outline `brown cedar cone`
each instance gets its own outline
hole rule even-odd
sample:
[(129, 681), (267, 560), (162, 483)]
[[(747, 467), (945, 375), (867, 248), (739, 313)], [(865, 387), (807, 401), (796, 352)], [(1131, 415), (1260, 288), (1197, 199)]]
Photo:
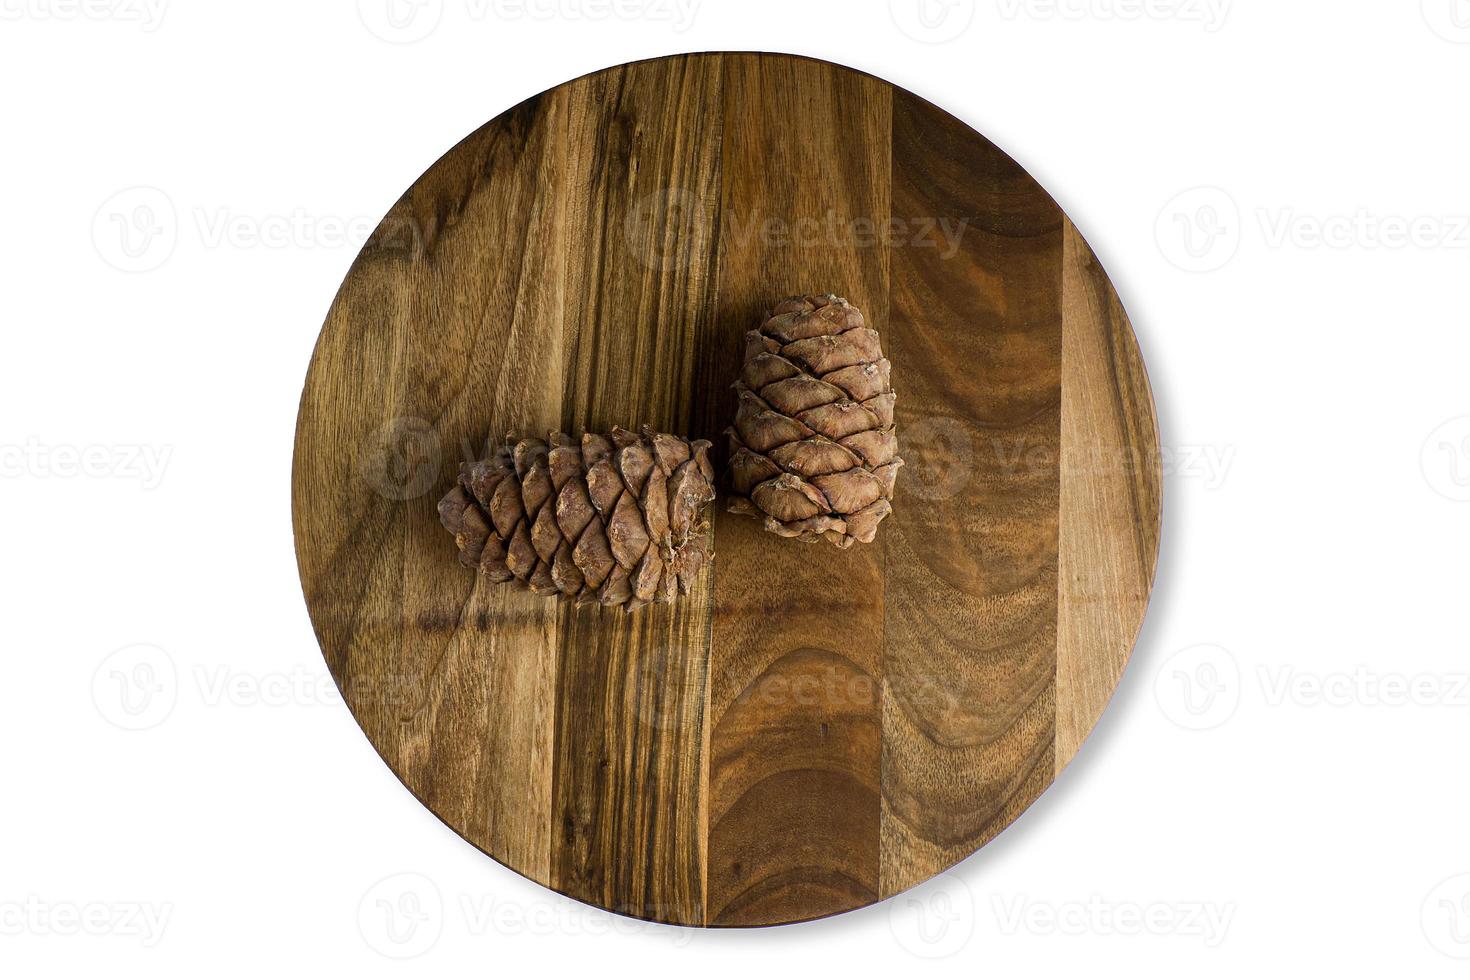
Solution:
[(812, 541), (822, 536), (842, 548), (873, 541), (879, 524), (890, 512), (896, 473), (903, 461), (898, 457), (889, 361), (883, 357), (878, 332), (866, 326), (862, 313), (844, 299), (831, 294), (794, 297), (781, 302), (758, 329), (748, 332), (735, 426), (730, 431), (731, 512), (756, 516), (772, 533)]
[(636, 609), (651, 601), (670, 602), (679, 590), (686, 593), (709, 556), (707, 505), (715, 498), (708, 440), (693, 441), (644, 429), (642, 436), (616, 426), (608, 435), (585, 434), (579, 443), (562, 433), (508, 443), (483, 460), (462, 464), (458, 483), (437, 505), (442, 523), (455, 537), (461, 561), (498, 583), (517, 579), (535, 592)]

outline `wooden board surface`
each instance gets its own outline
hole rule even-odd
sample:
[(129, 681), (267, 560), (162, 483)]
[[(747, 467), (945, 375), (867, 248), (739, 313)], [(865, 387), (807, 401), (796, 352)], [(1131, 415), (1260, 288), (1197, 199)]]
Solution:
[[(905, 91), (838, 65), (781, 55), (701, 54), (641, 62), (582, 77), (508, 110), (444, 155), (393, 208), (350, 271), (323, 329), (302, 395), (293, 478), (293, 513), (304, 594), (328, 665), (367, 736), (412, 793), (494, 859), (563, 894), (632, 916), (687, 925), (751, 926), (806, 920), (866, 905), (918, 883), (969, 855), (1015, 820), (1077, 752), (1118, 682), (1146, 608), (1161, 521), (1158, 437), (1146, 375), (1127, 317), (1096, 257), (1052, 199), (1015, 162), (966, 125)], [(686, 600), (633, 613), (563, 604), (479, 580), (461, 566), (434, 509), (464, 460), (505, 434), (642, 425), (713, 439), (731, 422), (743, 334), (776, 298), (802, 291), (838, 291), (864, 310), (891, 358), (904, 469), (877, 543), (848, 550), (778, 539), (723, 511), (714, 520), (716, 560)]]

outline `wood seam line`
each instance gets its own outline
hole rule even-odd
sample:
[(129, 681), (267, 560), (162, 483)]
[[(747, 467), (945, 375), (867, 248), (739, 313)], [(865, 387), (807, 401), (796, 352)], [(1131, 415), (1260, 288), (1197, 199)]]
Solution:
[[(711, 701), (713, 645), (713, 632), (719, 577), (717, 522), (712, 512), (709, 532), (713, 557), (710, 562), (704, 631), (704, 672), (700, 732), (699, 813), (698, 817), (700, 858), (700, 925), (708, 927), (710, 915), (709, 863), (710, 803), (712, 789), (710, 778), (712, 728), (711, 721)], [(712, 223), (707, 275), (709, 280), (705, 294), (715, 307), (704, 343), (718, 349), (720, 326), (718, 319), (718, 299), (720, 291), (719, 245), (723, 231), (724, 138), (725, 132), (724, 59), (721, 54), (707, 56), (714, 60), (716, 87), (720, 95), (720, 117), (715, 140), (715, 209)], [(723, 504), (718, 495), (712, 508), (717, 509)], [(705, 406), (707, 411), (709, 398), (707, 394)], [(705, 418), (706, 425), (715, 420)]]
[[(887, 630), (888, 607), (886, 545), (874, 543), (879, 549), (880, 579), (883, 583), (883, 591), (878, 664), (878, 675), (876, 679), (878, 736), (877, 743), (877, 777), (876, 862), (877, 878), (874, 884), (874, 893), (879, 903), (886, 898), (884, 886), (883, 816), (885, 800), (886, 687), (889, 646)], [(894, 215), (895, 129), (894, 120), (896, 104), (895, 87), (888, 83), (887, 90), (889, 135), (888, 142), (888, 222), (892, 221)], [(885, 331), (890, 333), (888, 351), (893, 352), (891, 328), (892, 296), (892, 244), (885, 248), (884, 260), (887, 265), (887, 285), (881, 319)], [(889, 534), (895, 533), (896, 528), (889, 528)]]

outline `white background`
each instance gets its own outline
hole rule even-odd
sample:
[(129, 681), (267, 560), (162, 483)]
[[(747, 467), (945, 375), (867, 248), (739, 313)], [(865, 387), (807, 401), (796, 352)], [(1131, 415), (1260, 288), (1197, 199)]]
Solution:
[[(685, 1), (393, 1), (331, 3), (0, 0), (0, 325), (0, 517), (5, 634), (0, 716), (6, 786), (0, 837), (0, 970), (9, 976), (197, 977), (341, 972), (352, 976), (732, 975), (933, 970), (969, 977), (1087, 974), (1216, 977), (1349, 968), (1367, 975), (1464, 976), (1470, 944), (1470, 868), (1466, 606), (1470, 544), (1470, 338), (1465, 297), (1470, 274), (1470, 4), (1460, 0), (1071, 0)], [(1096, 735), (1054, 788), (994, 844), (922, 890), (832, 921), (751, 933), (706, 933), (634, 924), (555, 897), (478, 854), (403, 791), (336, 699), (310, 630), (294, 566), (288, 496), (294, 417), (312, 342), (364, 232), (443, 150), (512, 103), (587, 71), (645, 56), (716, 48), (787, 50), (875, 72), (946, 107), (1006, 148), (1057, 196), (1105, 260), (1133, 317), (1151, 371), (1170, 459), (1160, 580), (1135, 660)]]

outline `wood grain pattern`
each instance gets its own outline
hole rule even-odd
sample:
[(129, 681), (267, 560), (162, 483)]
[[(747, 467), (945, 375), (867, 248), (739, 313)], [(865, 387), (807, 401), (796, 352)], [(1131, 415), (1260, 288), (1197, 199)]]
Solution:
[[(574, 248), (565, 287), (567, 302), (562, 428), (568, 431), (603, 430), (615, 424), (650, 424), (661, 431), (691, 432), (695, 350), (713, 328), (712, 241), (688, 231), (707, 223), (719, 185), (720, 59), (646, 61), (572, 82), (567, 147), (577, 189), (567, 223)], [(602, 609), (564, 605), (560, 609), (552, 863), (554, 884), (567, 895), (631, 915), (681, 923), (703, 922), (703, 735), (708, 623), (697, 597), (691, 605), (659, 606), (651, 616), (631, 617), (626, 629), (606, 630)], [(668, 192), (677, 187), (704, 210), (691, 212)]]
[[(302, 395), (293, 478), (293, 514), (304, 593), (327, 663), (364, 731), (403, 783), (456, 831), (506, 865), (567, 895), (622, 913), (680, 924), (753, 925), (802, 920), (861, 906), (918, 882), (969, 854), (1013, 820), (1077, 751), (1121, 673), (1146, 605), (1160, 526), (1157, 433), (1143, 365), (1122, 307), (1090, 249), (1052, 201), (1011, 159), (955, 119), (885, 82), (830, 64), (785, 56), (711, 53), (635, 63), (580, 78), (509, 110), (450, 151), (400, 199), (352, 268), (325, 323)], [(845, 293), (881, 331), (893, 368), (905, 469), (877, 544), (845, 551), (773, 538), (752, 522), (720, 513), (714, 525), (716, 560), (687, 601), (634, 612), (563, 605), (475, 579), (458, 565), (433, 509), (463, 460), (506, 433), (644, 424), (723, 442), (744, 333), (779, 295), (827, 288)]]
[(1051, 782), (1053, 744), (1061, 364), (1062, 213), (1046, 193), (995, 146), (923, 101), (901, 93), (894, 108), (894, 216), (911, 227), (930, 221), (964, 229), (952, 254), (913, 243), (895, 249), (890, 340), (894, 365), (922, 365), (905, 372), (896, 411), (901, 437), (912, 462), (894, 501), (899, 525), (882, 538), (887, 556), (888, 622), (884, 640), (883, 893), (892, 894), (931, 876), (975, 850), (1011, 822)]

